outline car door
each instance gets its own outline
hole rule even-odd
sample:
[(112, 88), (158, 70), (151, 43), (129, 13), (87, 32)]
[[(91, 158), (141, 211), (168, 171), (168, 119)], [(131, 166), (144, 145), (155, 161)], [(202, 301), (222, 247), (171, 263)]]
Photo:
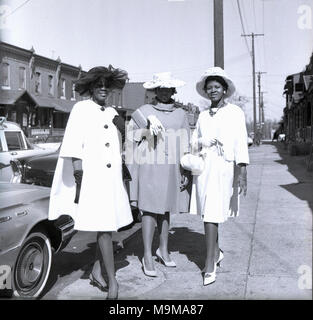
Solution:
[(7, 151), (7, 146), (5, 137), (4, 130), (1, 130), (0, 133), (0, 181), (10, 181), (11, 178), (13, 173), (10, 164), (10, 160), (14, 157), (8, 152)]
[(10, 165), (10, 161), (15, 159), (19, 159), (28, 156), (32, 150), (28, 145), (24, 135), (22, 131), (16, 130), (3, 130), (1, 133), (1, 138), (0, 169), (0, 181), (4, 181), (8, 182), (12, 180), (13, 174), (12, 169)]

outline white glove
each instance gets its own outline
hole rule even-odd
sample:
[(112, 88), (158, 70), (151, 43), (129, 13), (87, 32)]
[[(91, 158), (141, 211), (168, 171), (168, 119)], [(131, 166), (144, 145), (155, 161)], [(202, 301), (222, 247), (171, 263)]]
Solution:
[(199, 144), (203, 146), (201, 147), (208, 147), (208, 148), (212, 146), (216, 146), (217, 150), (219, 156), (223, 156), (224, 152), (223, 148), (223, 144), (218, 140), (215, 138), (210, 139), (206, 139), (202, 137), (198, 139)]
[(214, 145), (216, 145), (217, 141), (218, 140), (214, 138), (210, 139), (206, 139), (202, 137), (198, 139), (198, 143), (203, 147), (210, 147)]
[(153, 135), (158, 135), (161, 131), (165, 131), (165, 130), (162, 124), (159, 120), (155, 115), (149, 115), (147, 118), (149, 122), (149, 126), (150, 134)]

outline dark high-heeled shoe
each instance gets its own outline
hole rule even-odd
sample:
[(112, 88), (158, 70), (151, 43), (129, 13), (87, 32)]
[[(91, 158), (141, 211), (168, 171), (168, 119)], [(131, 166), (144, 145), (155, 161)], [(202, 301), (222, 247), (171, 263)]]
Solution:
[(100, 283), (100, 281), (95, 278), (91, 272), (89, 276), (90, 284), (96, 287), (101, 290), (101, 291), (106, 292), (108, 291), (108, 287), (107, 284), (104, 285)]

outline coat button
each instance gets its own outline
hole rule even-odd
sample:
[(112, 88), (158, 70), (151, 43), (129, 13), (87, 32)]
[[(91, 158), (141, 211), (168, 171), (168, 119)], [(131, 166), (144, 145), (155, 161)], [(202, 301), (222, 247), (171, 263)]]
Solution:
[(104, 124), (104, 128), (107, 129), (108, 127), (107, 123), (105, 126)]
[(110, 146), (110, 143), (106, 143), (105, 146), (108, 147)]
[(107, 167), (110, 168), (111, 166), (110, 162), (109, 164), (108, 162)]

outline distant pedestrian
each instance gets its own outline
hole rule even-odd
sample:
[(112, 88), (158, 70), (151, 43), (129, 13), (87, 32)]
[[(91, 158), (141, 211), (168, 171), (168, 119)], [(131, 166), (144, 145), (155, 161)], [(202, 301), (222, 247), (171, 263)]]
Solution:
[(144, 104), (132, 114), (132, 119), (129, 125), (128, 137), (135, 143), (135, 153), (133, 158), (128, 159), (130, 171), (133, 179), (130, 183), (130, 199), (139, 209), (142, 213), (142, 231), (144, 250), (144, 256), (142, 260), (144, 273), (148, 276), (157, 276), (153, 261), (152, 248), (152, 243), (156, 224), (159, 232), (159, 246), (156, 252), (157, 259), (168, 267), (176, 267), (175, 262), (171, 260), (168, 250), (168, 234), (170, 222), (170, 214), (189, 211), (190, 192), (188, 192), (188, 173), (184, 171), (180, 165), (180, 157), (189, 150), (189, 134), (190, 130), (187, 116), (184, 110), (175, 106), (175, 102), (172, 97), (176, 92), (176, 88), (183, 86), (185, 82), (173, 78), (170, 72), (154, 74), (153, 80), (144, 83), (144, 88), (154, 91), (156, 98), (156, 104)]
[(106, 290), (106, 283), (103, 276), (105, 270), (108, 277), (108, 299), (116, 299), (118, 295), (118, 285), (115, 274), (112, 238), (112, 232), (131, 223), (133, 221), (128, 197), (122, 177), (121, 141), (118, 129), (115, 124), (120, 124), (121, 120), (116, 110), (108, 104), (108, 98), (113, 89), (122, 89), (126, 83), (127, 77), (126, 71), (113, 68), (110, 64), (108, 68), (100, 66), (92, 68), (80, 79), (75, 83), (75, 90), (82, 95), (87, 93), (91, 98), (78, 102), (74, 105), (68, 121), (62, 145), (52, 186), (49, 213), (49, 219), (54, 219), (63, 214), (71, 215), (75, 223), (74, 227), (76, 230), (97, 232), (97, 251), (100, 252), (101, 259), (96, 261), (90, 277), (91, 283), (102, 290)]
[(204, 160), (204, 170), (198, 175), (194, 175), (191, 205), (191, 213), (199, 214), (204, 222), (206, 251), (205, 266), (203, 270), (203, 284), (208, 285), (216, 280), (216, 267), (223, 258), (223, 251), (219, 248), (218, 233), (218, 224), (226, 221), (228, 217), (238, 215), (238, 183), (241, 192), (246, 196), (247, 186), (247, 175), (246, 166), (249, 162), (246, 125), (244, 112), (237, 106), (224, 101), (235, 92), (235, 86), (224, 70), (218, 67), (214, 67), (207, 70), (196, 86), (198, 93), (211, 101), (211, 106), (200, 114), (192, 140), (193, 149), (198, 149)]
[(274, 133), (273, 135), (272, 142), (275, 141), (277, 141), (278, 140), (279, 132), (280, 134), (279, 129), (277, 129)]

